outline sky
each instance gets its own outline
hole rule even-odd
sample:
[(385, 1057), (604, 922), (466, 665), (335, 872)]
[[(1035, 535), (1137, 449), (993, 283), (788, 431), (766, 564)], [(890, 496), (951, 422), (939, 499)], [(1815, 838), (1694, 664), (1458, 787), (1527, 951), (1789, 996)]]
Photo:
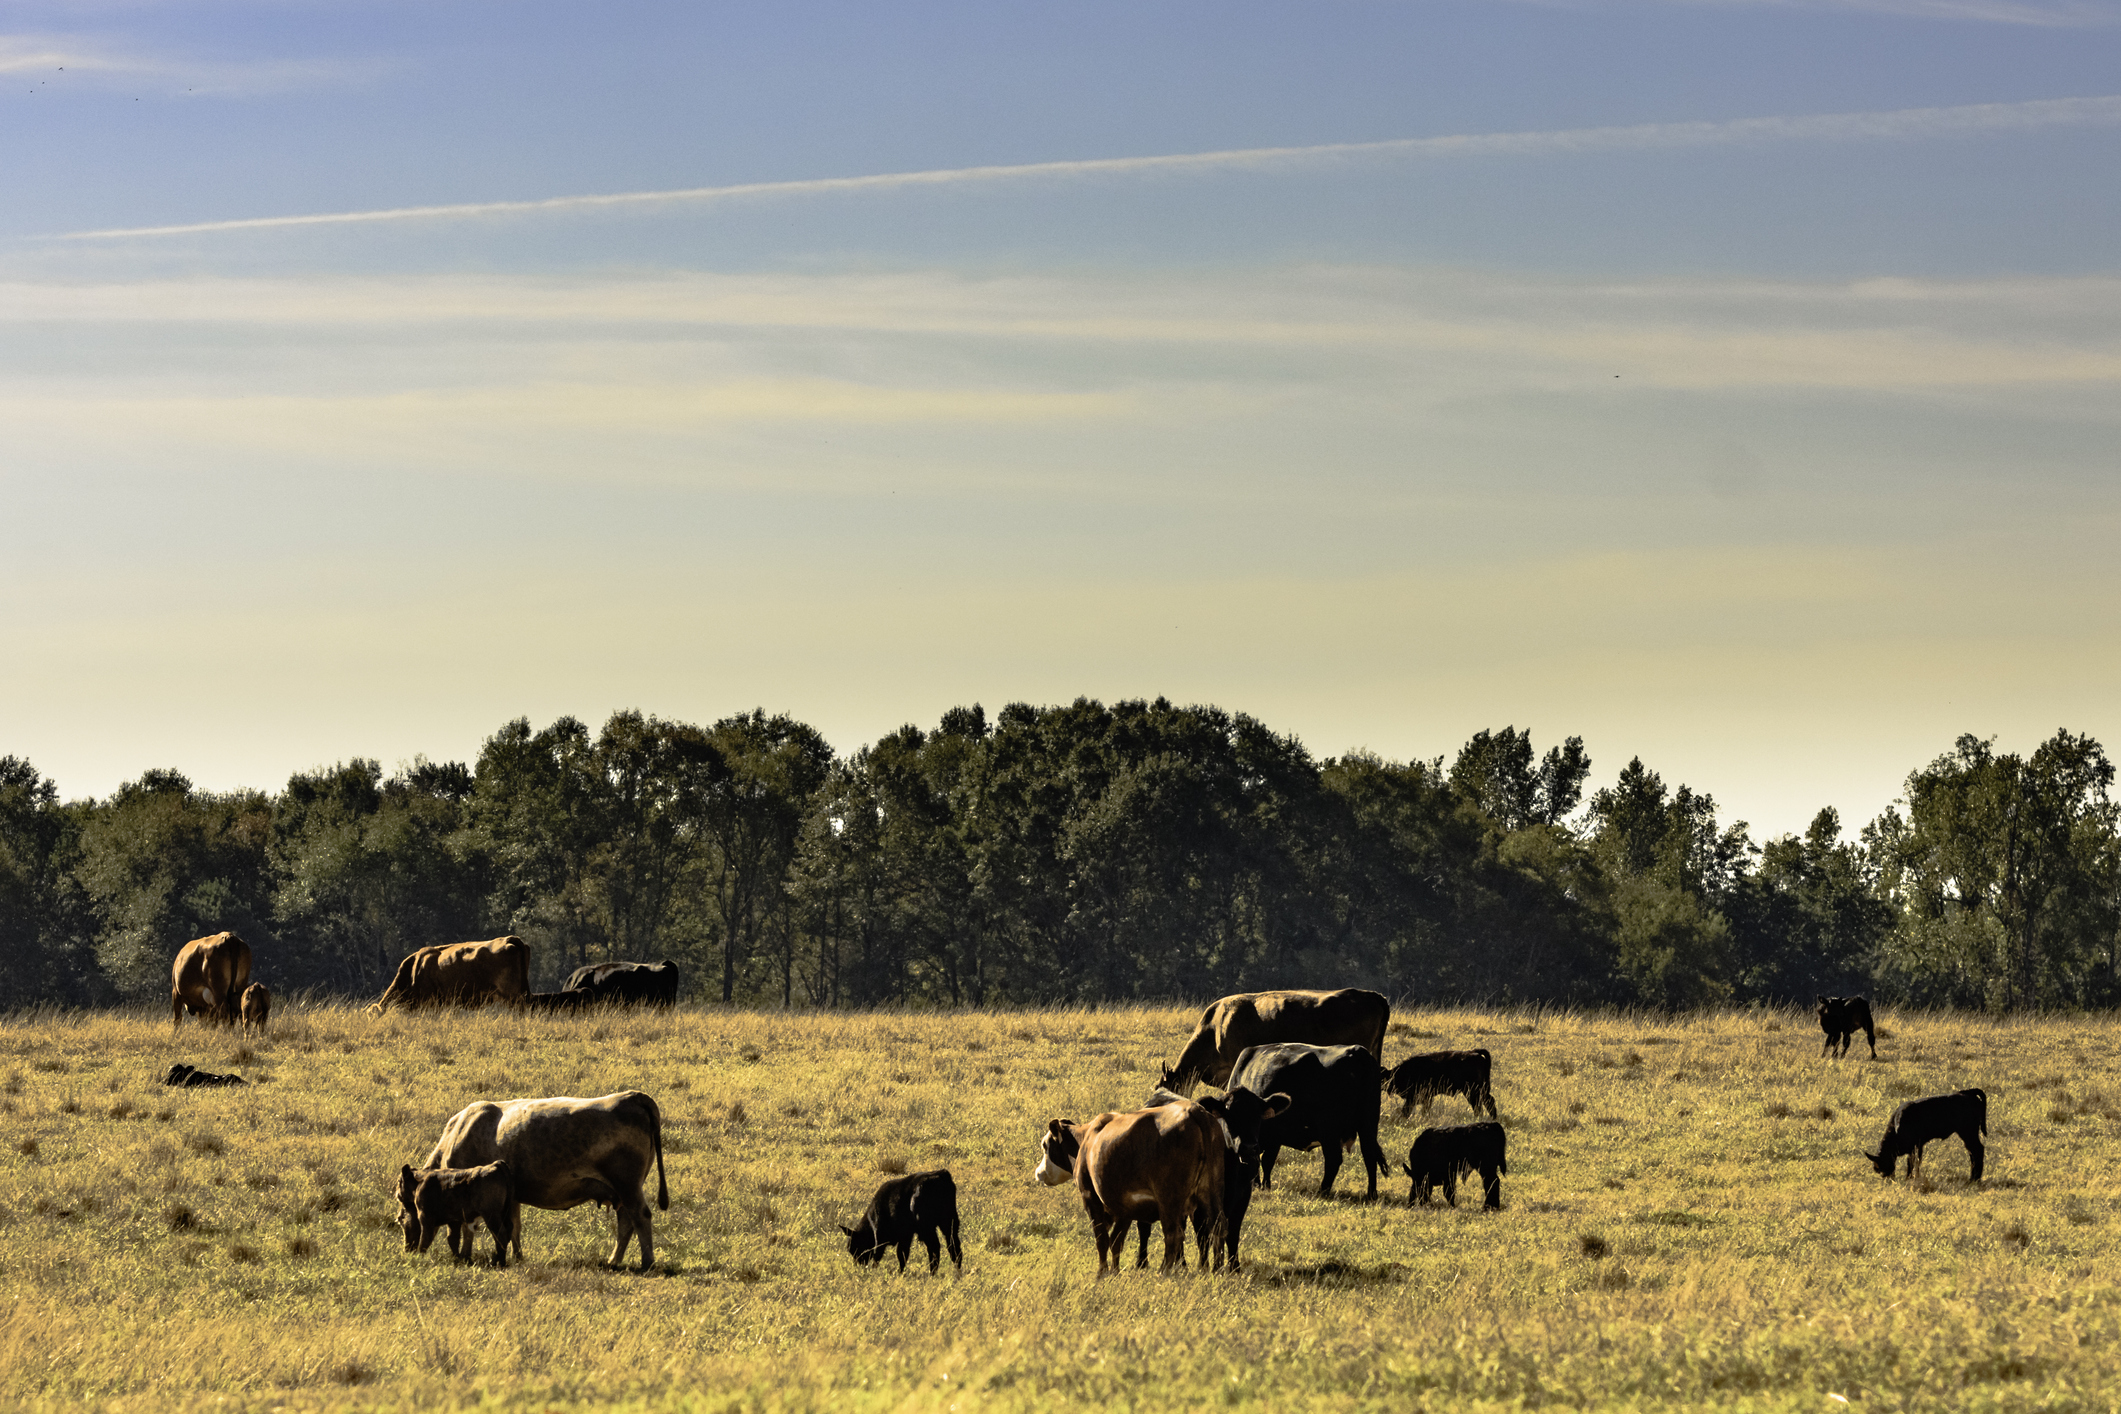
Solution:
[(504, 721), (639, 710), (700, 723), (756, 707), (805, 719), (844, 752), (957, 705), (1163, 696), (1247, 712), (1326, 756), (1447, 757), (1482, 728), (1583, 737), (1599, 785), (1635, 756), (1769, 838), (1833, 805), (1853, 831), (1963, 732), (2024, 752), (2064, 727), (2121, 748), (2121, 0), (1360, 0), (1356, 3), (341, 4), (326, 0), (4, 0), (0, 34), (0, 744), (82, 798), (162, 766), (213, 789), (262, 788), (346, 757), (469, 759)]

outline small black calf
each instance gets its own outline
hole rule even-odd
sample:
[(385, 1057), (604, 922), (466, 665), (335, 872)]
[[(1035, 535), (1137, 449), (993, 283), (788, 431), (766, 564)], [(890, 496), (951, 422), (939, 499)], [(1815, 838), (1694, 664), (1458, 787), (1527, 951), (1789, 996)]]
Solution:
[(1969, 1089), (1907, 1101), (1893, 1111), (1877, 1152), (1865, 1154), (1877, 1173), (1891, 1180), (1899, 1156), (1907, 1156), (1906, 1174), (1911, 1181), (1921, 1170), (1924, 1145), (1954, 1134), (1964, 1142), (1970, 1159), (1972, 1184), (1980, 1183), (1984, 1168), (1985, 1150), (1980, 1137), (1986, 1133), (1986, 1095), (1980, 1088)]
[(1844, 1057), (1852, 1043), (1854, 1033), (1859, 1030), (1864, 1033), (1873, 1059), (1877, 1058), (1873, 1020), (1867, 999), (1859, 996), (1830, 998), (1822, 995), (1817, 997), (1819, 1021), (1827, 1038), (1821, 1055), (1832, 1053)]
[(1497, 1115), (1490, 1084), (1492, 1064), (1490, 1054), (1485, 1048), (1466, 1051), (1445, 1051), (1413, 1055), (1400, 1062), (1391, 1072), (1385, 1086), (1391, 1093), (1404, 1099), (1402, 1119), (1410, 1115), (1416, 1102), (1420, 1104), (1425, 1117), (1435, 1096), (1458, 1094), (1478, 1113), (1484, 1108), (1491, 1119)]
[(957, 1274), (962, 1275), (962, 1252), (954, 1180), (947, 1169), (910, 1174), (889, 1180), (880, 1186), (857, 1227), (840, 1229), (848, 1238), (848, 1252), (861, 1265), (881, 1262), (887, 1249), (896, 1247), (899, 1272), (903, 1272), (916, 1236), (927, 1249), (931, 1274), (939, 1270), (940, 1250), (938, 1235), (946, 1242)]
[(188, 1064), (180, 1063), (172, 1066), (162, 1081), (163, 1085), (189, 1088), (223, 1086), (240, 1086), (248, 1083), (241, 1077), (233, 1074), (217, 1074), (198, 1070)]
[(1500, 1175), (1507, 1173), (1506, 1136), (1501, 1124), (1487, 1121), (1470, 1124), (1427, 1128), (1415, 1137), (1402, 1171), (1411, 1178), (1408, 1206), (1429, 1202), (1434, 1188), (1441, 1186), (1447, 1203), (1454, 1206), (1457, 1181), (1463, 1172), (1479, 1171), (1484, 1185), (1484, 1211), (1501, 1209)]

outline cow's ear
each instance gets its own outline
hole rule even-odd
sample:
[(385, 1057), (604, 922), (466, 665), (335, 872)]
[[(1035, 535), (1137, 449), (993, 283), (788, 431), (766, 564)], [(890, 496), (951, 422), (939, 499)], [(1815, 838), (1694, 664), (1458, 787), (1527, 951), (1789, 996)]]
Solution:
[(1265, 1098), (1266, 1108), (1261, 1118), (1273, 1118), (1285, 1111), (1293, 1104), (1292, 1098), (1284, 1093), (1277, 1092)]
[(851, 1238), (857, 1235), (857, 1230), (847, 1228), (842, 1225), (834, 1224), (843, 1235)]
[(1067, 1130), (1072, 1127), (1071, 1122), (1063, 1119), (1050, 1119), (1047, 1130), (1048, 1135), (1057, 1139), (1064, 1137)]
[(1227, 1103), (1224, 1098), (1210, 1095), (1202, 1097), (1194, 1102), (1219, 1117), (1226, 1116), (1227, 1112)]
[(406, 1164), (401, 1167), (400, 1181), (409, 1181), (413, 1178), (414, 1170), (410, 1164)]

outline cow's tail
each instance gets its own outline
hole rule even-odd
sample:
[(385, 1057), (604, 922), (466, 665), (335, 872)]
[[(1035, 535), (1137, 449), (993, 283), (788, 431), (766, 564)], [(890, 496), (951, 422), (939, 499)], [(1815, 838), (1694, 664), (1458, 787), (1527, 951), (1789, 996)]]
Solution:
[(666, 1212), (670, 1206), (665, 1176), (659, 1107), (653, 1098), (643, 1093), (641, 1097), (646, 1105), (649, 1118), (649, 1130), (657, 1166), (658, 1186), (657, 1202), (660, 1209)]

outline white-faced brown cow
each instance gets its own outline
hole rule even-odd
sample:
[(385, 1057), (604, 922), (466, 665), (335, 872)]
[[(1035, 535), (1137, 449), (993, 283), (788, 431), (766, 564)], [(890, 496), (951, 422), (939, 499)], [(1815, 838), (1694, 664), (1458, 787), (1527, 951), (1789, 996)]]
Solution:
[(663, 1167), (659, 1109), (652, 1097), (634, 1090), (593, 1098), (557, 1097), (474, 1103), (451, 1117), (420, 1169), (473, 1168), (506, 1159), (516, 1189), (509, 1224), (515, 1256), (522, 1258), (520, 1205), (562, 1211), (592, 1201), (614, 1209), (617, 1240), (607, 1263), (620, 1266), (630, 1241), (638, 1237), (641, 1270), (653, 1264), (652, 1217), (642, 1187), (652, 1165), (658, 1180), (657, 1206), (667, 1211), (669, 1202)]
[(243, 1032), (248, 1033), (264, 1034), (268, 1027), (272, 998), (270, 992), (263, 984), (253, 983), (242, 990), (240, 1001), (240, 1012)]
[[(1103, 1113), (1080, 1127), (1080, 1151), (1072, 1173), (1098, 1248), (1100, 1277), (1120, 1271), (1128, 1228), (1136, 1221), (1150, 1219), (1162, 1222), (1165, 1238), (1164, 1272), (1184, 1264), (1185, 1228), (1195, 1217), (1201, 1267), (1208, 1266), (1210, 1248), (1220, 1223), (1226, 1142), (1224, 1126), (1201, 1106), (1188, 1101), (1124, 1114)], [(1049, 1137), (1067, 1121), (1051, 1121)]]
[(234, 1026), (238, 1020), (240, 995), (248, 983), (251, 967), (251, 947), (234, 932), (226, 931), (187, 942), (175, 957), (172, 968), (172, 1025), (176, 1030), (187, 1011), (212, 1023)]
[(477, 1006), (494, 1001), (518, 1001), (529, 996), (528, 947), (520, 937), (509, 935), (486, 941), (424, 947), (404, 958), (382, 997), (367, 1010), (374, 1015), (394, 1006)]
[(1362, 1045), (1381, 1061), (1384, 1039), (1390, 1015), (1390, 1002), (1378, 992), (1356, 989), (1332, 991), (1280, 990), (1227, 996), (1208, 1006), (1175, 1067), (1162, 1067), (1161, 1085), (1175, 1093), (1188, 1094), (1195, 1084), (1225, 1085), (1239, 1054), (1250, 1047), (1289, 1041), (1319, 1046)]

